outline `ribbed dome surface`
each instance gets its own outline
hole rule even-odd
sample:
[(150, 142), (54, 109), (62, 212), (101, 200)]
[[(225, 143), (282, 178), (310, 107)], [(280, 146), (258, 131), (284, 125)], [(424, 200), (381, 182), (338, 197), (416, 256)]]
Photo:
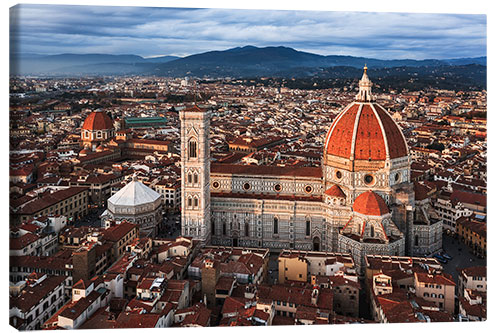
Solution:
[(370, 190), (370, 191), (365, 192), (358, 196), (355, 200), (352, 207), (353, 211), (364, 215), (379, 216), (389, 213), (389, 210), (383, 198), (374, 192)]
[(398, 126), (386, 110), (376, 103), (371, 91), (372, 83), (369, 79), (367, 73), (367, 67), (365, 66), (362, 78), (359, 82), (359, 90), (354, 102), (345, 108), (335, 119), (327, 135), (325, 145), (325, 154), (332, 156), (355, 160), (382, 161), (388, 158), (393, 159), (409, 155), (405, 139)]
[(83, 124), (82, 129), (91, 131), (113, 129), (113, 122), (112, 120), (105, 112), (101, 111), (93, 111), (88, 115)]
[(332, 155), (348, 159), (352, 157), (356, 160), (385, 160), (387, 156), (392, 159), (408, 155), (408, 153), (405, 140), (397, 125), (392, 118), (382, 107), (375, 103), (360, 103), (356, 102), (347, 107), (334, 121), (327, 135), (326, 150), (326, 154)]

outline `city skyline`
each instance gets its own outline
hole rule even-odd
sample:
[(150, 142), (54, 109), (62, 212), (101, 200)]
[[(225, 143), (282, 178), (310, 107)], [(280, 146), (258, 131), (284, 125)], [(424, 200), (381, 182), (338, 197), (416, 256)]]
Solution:
[(328, 11), (209, 9), (155, 7), (72, 6), (68, 5), (18, 5), (11, 8), (10, 29), (11, 52), (44, 54), (75, 53), (135, 54), (145, 57), (151, 57), (167, 55), (183, 56), (215, 50), (222, 50), (249, 45), (260, 47), (271, 46), (287, 46), (301, 51), (327, 55), (345, 55), (369, 57), (383, 59), (437, 59), (486, 56), (486, 15), (456, 14), (434, 14)]
[[(495, 21), (477, 0), (459, 15), (461, 4), (440, 3), (420, 1), (412, 9), (387, 1), (331, 5), (329, 12), (311, 2), (265, 5), (268, 9), (219, 9), (136, 7), (111, 7), (122, 3), (88, 1), (90, 5), (15, 5), (9, 9), (10, 60), (8, 126), (8, 243), (9, 263), (8, 325), (15, 330), (215, 327), (316, 325), (315, 330), (338, 324), (404, 323), (411, 330), (419, 323), (495, 322), (490, 310), (494, 304), (495, 266), (486, 264), (496, 249), (487, 246), (488, 218), (488, 159), (488, 142), (492, 146), (487, 128), (495, 107), (490, 83), (497, 77), (486, 69), (486, 14), (490, 31)], [(191, 7), (204, 4), (170, 0), (166, 4)], [(142, 6), (166, 5), (143, 0)], [(385, 332), (401, 325), (381, 325)], [(261, 6), (257, 0), (243, 6)], [(208, 6), (221, 6), (218, 0)]]

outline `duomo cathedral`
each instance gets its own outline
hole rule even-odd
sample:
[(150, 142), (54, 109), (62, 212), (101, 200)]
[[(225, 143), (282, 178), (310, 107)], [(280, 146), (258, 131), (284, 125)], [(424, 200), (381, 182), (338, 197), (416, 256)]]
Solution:
[(441, 248), (441, 223), (434, 223), (431, 210), (416, 200), (413, 184), (410, 180), (410, 154), (405, 138), (400, 128), (385, 109), (377, 103), (372, 93), (372, 83), (369, 79), (365, 68), (355, 100), (343, 109), (333, 122), (325, 138), (322, 167), (285, 167), (254, 165), (235, 165), (211, 163), (209, 142), (210, 112), (196, 106), (180, 111), (181, 129), (182, 199), (182, 235), (192, 237), (213, 245), (323, 251), (351, 253), (356, 263), (361, 266), (365, 254), (398, 255), (426, 255)]

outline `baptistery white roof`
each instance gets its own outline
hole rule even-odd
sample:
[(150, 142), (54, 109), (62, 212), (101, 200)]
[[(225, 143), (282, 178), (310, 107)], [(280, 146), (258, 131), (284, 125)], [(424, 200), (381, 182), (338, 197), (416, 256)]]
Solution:
[(161, 195), (155, 191), (145, 185), (141, 182), (135, 178), (125, 186), (111, 197), (107, 201), (115, 206), (136, 206), (150, 203), (154, 203)]

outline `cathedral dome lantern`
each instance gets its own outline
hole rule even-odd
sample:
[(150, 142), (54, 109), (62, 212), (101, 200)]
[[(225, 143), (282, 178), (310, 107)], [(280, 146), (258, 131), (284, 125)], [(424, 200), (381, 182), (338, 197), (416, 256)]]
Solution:
[(383, 107), (376, 103), (371, 91), (372, 83), (367, 76), (366, 67), (362, 78), (359, 82), (359, 90), (354, 102), (344, 109), (335, 119), (327, 135), (325, 146), (325, 156), (344, 158), (350, 160), (356, 160), (377, 161), (404, 157), (408, 155), (408, 148), (404, 137), (399, 127), (389, 114)]
[(363, 102), (370, 102), (375, 100), (372, 94), (371, 89), (373, 84), (372, 83), (369, 79), (367, 73), (367, 69), (366, 64), (365, 64), (363, 76), (359, 82), (359, 91), (357, 95), (356, 96), (356, 101)]

